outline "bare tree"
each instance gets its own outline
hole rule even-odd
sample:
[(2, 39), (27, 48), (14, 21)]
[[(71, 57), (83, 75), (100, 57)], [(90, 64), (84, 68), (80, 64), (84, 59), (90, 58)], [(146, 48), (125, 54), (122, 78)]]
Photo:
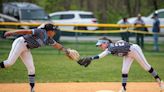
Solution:
[(140, 11), (141, 5), (141, 1), (139, 0), (135, 0), (134, 5), (134, 9), (133, 7), (134, 11), (133, 9), (133, 14), (137, 15), (138, 14), (142, 11)]
[(84, 7), (84, 0), (79, 0), (79, 5), (80, 9), (83, 9)]
[[(96, 11), (97, 9), (97, 4), (98, 0), (87, 0), (87, 9), (90, 11)], [(94, 2), (94, 3), (93, 4), (93, 2)]]
[(108, 6), (107, 8), (108, 0), (98, 0), (97, 3), (97, 7), (98, 5), (97, 11), (99, 15), (97, 16), (99, 16), (99, 20), (102, 20), (99, 22), (106, 23), (108, 18), (107, 19), (108, 16), (107, 11), (109, 11)]
[(127, 11), (127, 12), (131, 18), (132, 15), (131, 4), (130, 0), (124, 0), (124, 3), (126, 7)]
[(64, 0), (62, 4), (65, 10), (70, 10), (71, 2), (71, 0)]
[(2, 9), (3, 5), (2, 7), (3, 1), (4, 0), (0, 0), (0, 13), (2, 13)]
[(152, 0), (154, 9), (155, 10), (159, 9), (158, 8), (158, 0)]

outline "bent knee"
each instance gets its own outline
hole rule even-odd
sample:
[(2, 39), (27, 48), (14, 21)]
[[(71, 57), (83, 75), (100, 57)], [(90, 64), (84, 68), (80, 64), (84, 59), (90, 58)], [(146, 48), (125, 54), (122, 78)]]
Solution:
[(4, 64), (5, 68), (12, 66), (14, 63), (15, 62), (11, 62), (7, 60), (3, 62), (5, 63)]
[(122, 74), (128, 74), (129, 70), (127, 69), (122, 69)]
[(35, 74), (35, 68), (32, 68), (28, 69), (28, 75), (32, 75)]
[(152, 68), (150, 67), (144, 67), (145, 72), (146, 71), (148, 71)]

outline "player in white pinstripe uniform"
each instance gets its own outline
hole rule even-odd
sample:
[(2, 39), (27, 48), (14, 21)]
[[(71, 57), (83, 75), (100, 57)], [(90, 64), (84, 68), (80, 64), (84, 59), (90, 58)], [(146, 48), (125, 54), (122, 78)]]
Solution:
[(122, 87), (120, 91), (118, 92), (126, 92), (126, 85), (128, 77), (128, 73), (132, 63), (135, 58), (139, 64), (155, 78), (159, 85), (162, 91), (163, 89), (164, 91), (164, 85), (162, 81), (155, 70), (152, 67), (147, 61), (140, 47), (136, 44), (131, 44), (122, 40), (118, 41), (115, 43), (114, 43), (109, 39), (105, 37), (104, 37), (100, 39), (99, 39), (97, 43), (96, 44), (100, 49), (104, 50), (103, 52), (98, 55), (90, 57), (85, 57), (78, 61), (78, 63), (82, 66), (86, 67), (90, 64), (92, 60), (97, 59), (103, 58), (103, 57), (108, 55), (109, 54), (120, 56), (123, 56), (122, 74)]
[(34, 92), (35, 78), (35, 67), (33, 62), (33, 58), (30, 49), (37, 48), (42, 47), (40, 46), (50, 45), (55, 48), (59, 50), (64, 51), (66, 53), (68, 53), (66, 48), (65, 48), (60, 44), (53, 40), (53, 36), (55, 35), (57, 29), (56, 28), (53, 24), (48, 23), (46, 24), (41, 26), (41, 28), (38, 28), (30, 30), (26, 30), (11, 32), (6, 32), (4, 36), (9, 36), (17, 34), (22, 34), (24, 35), (18, 38), (13, 42), (11, 50), (7, 59), (0, 63), (0, 69), (6, 68), (12, 66), (16, 61), (18, 57), (20, 57), (25, 65), (28, 71), (29, 83), (31, 88), (31, 92)]

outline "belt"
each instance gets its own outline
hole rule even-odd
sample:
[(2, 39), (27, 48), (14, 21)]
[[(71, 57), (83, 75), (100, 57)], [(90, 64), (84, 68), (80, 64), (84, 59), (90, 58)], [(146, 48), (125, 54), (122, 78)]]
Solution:
[(30, 48), (28, 44), (27, 41), (24, 41), (24, 43), (27, 43), (26, 46), (29, 50)]

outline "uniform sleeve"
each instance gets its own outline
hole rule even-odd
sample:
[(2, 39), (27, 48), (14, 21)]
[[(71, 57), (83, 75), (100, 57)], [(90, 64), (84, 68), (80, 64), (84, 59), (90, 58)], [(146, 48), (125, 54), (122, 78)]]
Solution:
[(101, 53), (98, 55), (100, 59), (101, 58), (102, 58), (111, 53), (107, 48), (106, 50)]
[(36, 35), (40, 34), (41, 31), (38, 29), (32, 29), (32, 35)]
[(57, 42), (53, 39), (49, 38), (47, 41), (47, 44), (51, 45), (55, 45), (56, 43)]

